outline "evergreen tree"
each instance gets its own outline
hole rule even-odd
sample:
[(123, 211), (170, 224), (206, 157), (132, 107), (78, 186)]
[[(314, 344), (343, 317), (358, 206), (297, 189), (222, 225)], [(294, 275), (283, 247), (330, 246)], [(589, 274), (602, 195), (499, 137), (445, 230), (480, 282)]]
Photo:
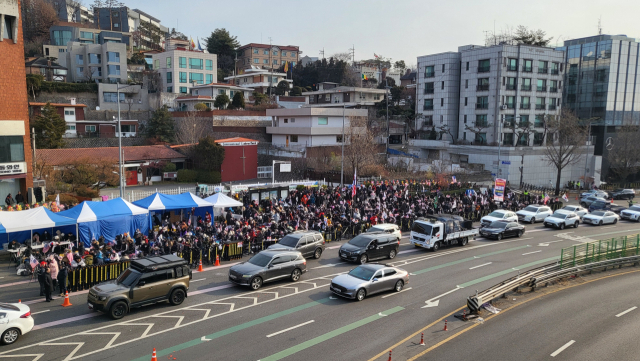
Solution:
[(42, 149), (52, 149), (63, 148), (65, 143), (64, 144), (63, 136), (66, 131), (66, 122), (57, 112), (56, 108), (48, 102), (43, 109), (40, 115), (36, 116), (32, 125), (35, 129), (36, 137), (36, 147)]
[(232, 108), (237, 109), (244, 109), (245, 107), (245, 101), (244, 97), (243, 92), (239, 91), (235, 93), (231, 104)]
[(235, 68), (235, 60), (236, 50), (240, 45), (235, 36), (231, 36), (227, 30), (223, 28), (217, 28), (212, 32), (211, 36), (205, 39), (207, 49), (209, 53), (217, 55), (218, 81), (223, 81), (225, 77), (230, 75)]
[(286, 92), (289, 91), (289, 82), (285, 81), (287, 80), (281, 80), (277, 85), (275, 89), (275, 94), (281, 96), (286, 95)]
[(230, 102), (230, 101), (229, 97), (225, 94), (220, 94), (215, 98), (214, 105), (215, 107), (219, 109), (224, 109)]
[(147, 122), (144, 134), (148, 138), (154, 138), (162, 142), (169, 143), (174, 142), (175, 138), (174, 121), (171, 114), (168, 110), (167, 106), (165, 105), (154, 112), (150, 120)]
[(225, 149), (220, 145), (210, 136), (205, 137), (200, 139), (198, 143), (193, 150), (193, 160), (198, 169), (213, 171), (219, 171), (222, 163), (224, 161)]

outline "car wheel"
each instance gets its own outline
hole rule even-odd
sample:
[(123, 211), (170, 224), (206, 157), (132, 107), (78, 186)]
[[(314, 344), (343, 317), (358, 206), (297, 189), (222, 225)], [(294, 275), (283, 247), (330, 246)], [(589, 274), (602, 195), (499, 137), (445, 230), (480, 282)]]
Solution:
[(618, 220), (617, 218), (615, 219), (614, 219), (613, 223), (614, 225), (617, 224)]
[(434, 245), (433, 245), (431, 250), (434, 252), (436, 252), (439, 248), (440, 244), (439, 242), (435, 242)]
[(317, 248), (314, 253), (314, 257), (315, 259), (319, 259), (320, 258), (322, 254), (322, 250), (321, 248)]
[(364, 254), (359, 257), (359, 263), (363, 264), (367, 263), (368, 260), (368, 256), (365, 254)]
[(171, 293), (170, 300), (169, 300), (171, 304), (175, 306), (179, 305), (183, 302), (185, 298), (185, 294), (184, 290), (180, 289), (176, 289)]
[(109, 311), (109, 316), (113, 319), (115, 320), (120, 319), (126, 314), (127, 310), (127, 306), (125, 302), (123, 301), (116, 301), (111, 307)]
[(549, 227), (549, 225), (545, 223), (544, 222), (544, 227), (547, 228)]
[(576, 221), (574, 224), (574, 228), (578, 228), (579, 224), (579, 221)]
[(583, 202), (584, 203), (580, 203), (580, 206), (584, 208), (587, 208), (587, 204)]
[(496, 238), (498, 241), (502, 240), (503, 236), (501, 232), (500, 234), (498, 234)]
[(534, 224), (535, 222), (535, 217), (531, 217), (530, 222), (530, 224)]
[(361, 301), (366, 297), (366, 293), (365, 289), (362, 288), (358, 290), (356, 294), (356, 301)]
[(518, 238), (522, 237), (522, 236), (524, 232), (522, 230), (518, 232), (517, 236)]
[(458, 243), (459, 246), (464, 246), (468, 243), (468, 239), (469, 238), (465, 237), (461, 239)]
[(396, 250), (391, 250), (389, 253), (389, 259), (394, 259), (396, 255)]
[(598, 224), (600, 226), (604, 225), (603, 224), (603, 222), (601, 219)]
[(20, 333), (19, 329), (15, 328), (11, 328), (6, 330), (2, 333), (0, 340), (0, 342), (4, 345), (9, 345), (14, 343), (19, 337)]
[(298, 268), (294, 269), (291, 275), (291, 281), (296, 282), (300, 279), (301, 275), (301, 272)]
[(404, 282), (402, 280), (398, 280), (395, 285), (394, 290), (397, 292), (401, 292), (403, 288), (404, 284)]
[(562, 222), (559, 226), (560, 231), (561, 230), (564, 230), (565, 226), (564, 222), (563, 224)]
[(263, 282), (261, 277), (255, 277), (251, 280), (250, 285), (253, 290), (257, 290), (261, 287)]

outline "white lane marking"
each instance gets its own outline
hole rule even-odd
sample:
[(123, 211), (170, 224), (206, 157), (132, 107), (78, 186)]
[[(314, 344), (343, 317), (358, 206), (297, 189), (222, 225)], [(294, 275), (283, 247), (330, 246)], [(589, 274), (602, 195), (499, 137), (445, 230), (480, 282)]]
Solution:
[[(44, 299), (36, 299), (34, 300), (22, 302), (24, 304), (32, 304), (46, 302), (46, 300)], [(85, 291), (81, 291), (70, 293), (69, 296), (70, 298), (74, 296), (76, 296), (86, 294), (90, 291), (88, 290), (83, 290)], [(64, 299), (64, 296), (55, 296), (57, 297), (52, 297), (52, 300)]]
[(32, 312), (31, 314), (32, 316), (38, 314), (48, 312), (51, 310), (42, 310), (44, 311)]
[(426, 305), (421, 308), (425, 308), (438, 306), (439, 302), (439, 298), (443, 297), (460, 289), (462, 288), (460, 286), (456, 286), (456, 288), (440, 295), (432, 298), (426, 301), (425, 302)]
[(575, 343), (575, 340), (571, 340), (563, 346), (561, 347), (550, 355), (552, 357), (554, 357), (561, 353), (563, 351), (574, 343)]
[(539, 251), (530, 252), (522, 254), (524, 257), (524, 255), (528, 255), (538, 253), (543, 251), (541, 250), (537, 250)]
[(346, 264), (346, 262), (342, 262), (334, 264), (329, 264), (316, 267), (310, 269), (315, 269), (326, 268), (335, 266), (339, 265)]
[(205, 278), (201, 279), (195, 280), (190, 281), (190, 283), (202, 281), (207, 279)]
[(535, 229), (537, 230), (532, 230), (526, 232), (528, 233), (537, 232), (541, 231), (545, 231), (547, 229)]
[(0, 285), (0, 288), (23, 284), (30, 283), (30, 281), (18, 281), (20, 282), (16, 282), (5, 284)]
[(631, 308), (616, 315), (616, 317), (620, 317), (638, 308), (634, 306), (634, 307)]
[(4, 277), (0, 277), (0, 279), (6, 278)]
[(315, 322), (314, 320), (310, 320), (310, 321), (305, 322), (288, 328), (274, 333), (270, 334), (265, 337), (269, 338), (278, 335), (291, 330), (304, 326), (311, 323)]
[(211, 339), (207, 339), (206, 336), (202, 336), (201, 339), (201, 341), (211, 341)]
[(398, 254), (403, 254), (417, 252), (422, 250), (419, 249), (415, 249), (411, 250), (406, 250), (398, 252)]
[(396, 292), (380, 297), (383, 298), (391, 297), (391, 296), (399, 294), (412, 289), (410, 286), (409, 288), (403, 289), (403, 290), (399, 292)]
[(189, 292), (188, 295), (191, 296), (206, 293), (212, 291), (229, 288), (230, 288), (235, 286), (232, 284), (225, 284), (227, 285), (218, 286), (200, 290)]
[(341, 247), (341, 245), (336, 245), (338, 246), (326, 247), (326, 249), (336, 249)]
[(93, 312), (95, 313), (91, 313), (59, 320), (46, 323), (39, 325), (35, 325), (32, 330), (33, 331), (37, 330), (51, 327), (63, 324), (65, 324), (80, 320), (99, 316), (103, 315), (104, 314), (97, 312)]
[(490, 262), (480, 265), (469, 268), (469, 270), (470, 270), (482, 267), (488, 265), (492, 264), (492, 262)]

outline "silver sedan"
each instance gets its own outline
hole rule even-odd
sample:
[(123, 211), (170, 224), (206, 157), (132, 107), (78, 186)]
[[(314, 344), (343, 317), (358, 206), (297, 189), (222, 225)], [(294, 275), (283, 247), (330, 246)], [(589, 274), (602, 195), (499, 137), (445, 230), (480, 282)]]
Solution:
[(337, 295), (347, 298), (362, 301), (366, 296), (386, 291), (393, 290), (399, 293), (409, 281), (409, 273), (402, 269), (396, 267), (378, 264), (365, 264), (351, 270), (349, 273), (340, 275), (332, 279), (330, 290)]

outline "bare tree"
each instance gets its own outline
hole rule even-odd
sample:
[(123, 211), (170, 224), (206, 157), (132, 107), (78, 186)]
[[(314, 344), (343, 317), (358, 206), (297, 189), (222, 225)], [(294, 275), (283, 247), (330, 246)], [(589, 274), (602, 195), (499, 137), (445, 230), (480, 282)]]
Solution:
[(511, 128), (514, 136), (511, 146), (517, 146), (521, 138), (525, 138), (528, 146), (529, 144), (529, 140), (530, 134), (534, 133), (533, 127), (533, 123), (529, 121), (518, 121), (520, 122), (513, 121)]
[(196, 111), (188, 111), (185, 116), (178, 119), (176, 119), (175, 126), (177, 144), (193, 144), (197, 143), (199, 139), (210, 133), (211, 127), (210, 121)]
[(558, 115), (549, 117), (546, 121), (550, 136), (546, 139), (545, 154), (548, 163), (556, 168), (557, 172), (555, 195), (559, 195), (560, 189), (562, 170), (566, 167), (576, 163), (581, 160), (582, 153), (581, 148), (585, 138), (585, 129), (577, 116), (569, 110), (564, 110)]
[(445, 124), (438, 127), (437, 128), (438, 131), (440, 135), (440, 139), (442, 139), (442, 136), (445, 134), (449, 135), (451, 139), (452, 144), (456, 145), (457, 135), (453, 133), (453, 129), (447, 124)]
[[(494, 124), (487, 122), (489, 121), (476, 121), (471, 125), (467, 124), (466, 126), (465, 124), (465, 129), (476, 135), (476, 139), (478, 134), (484, 133), (486, 137), (486, 130), (492, 127), (493, 125)], [(485, 137), (483, 145), (487, 144), (486, 143), (486, 139)]]
[(350, 52), (341, 52), (331, 55), (330, 57), (337, 61), (343, 61), (347, 63), (348, 64), (352, 62), (353, 61), (352, 56)]
[(378, 149), (375, 139), (376, 135), (372, 127), (367, 127), (367, 117), (357, 117), (353, 116), (349, 118), (349, 126), (345, 130), (345, 139), (342, 140), (347, 142), (348, 146), (345, 146), (345, 162), (350, 167), (352, 172), (357, 169), (361, 169), (376, 162)]
[(619, 181), (623, 183), (627, 181), (629, 176), (640, 171), (640, 126), (630, 124), (626, 124), (616, 130), (616, 135), (613, 139), (613, 147), (609, 152), (607, 158), (610, 164), (611, 170), (617, 177)]
[(99, 13), (100, 9), (104, 8), (106, 3), (102, 0), (94, 0), (94, 1), (90, 6), (91, 10), (94, 15), (95, 22), (96, 24), (98, 29), (101, 29), (100, 24), (100, 18)]

